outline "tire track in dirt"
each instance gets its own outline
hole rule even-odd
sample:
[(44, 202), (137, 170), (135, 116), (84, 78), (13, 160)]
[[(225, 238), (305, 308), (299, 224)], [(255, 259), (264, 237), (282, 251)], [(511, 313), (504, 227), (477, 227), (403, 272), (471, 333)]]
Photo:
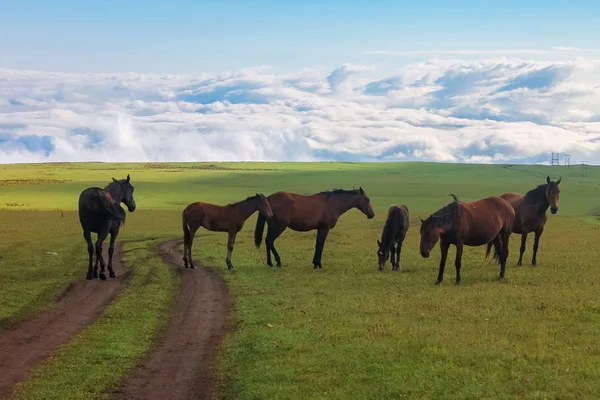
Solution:
[[(128, 273), (124, 267), (122, 245), (117, 243), (113, 259), (113, 265), (117, 278), (104, 281), (96, 280), (83, 280), (74, 282), (63, 292), (55, 305), (27, 319), (4, 331), (0, 330), (0, 398), (6, 398), (11, 394), (15, 384), (25, 379), (34, 368), (45, 361), (54, 351), (88, 326), (94, 323), (102, 314), (104, 310), (118, 294), (120, 288), (126, 280)], [(87, 270), (87, 262), (80, 266), (80, 273), (83, 277)], [(108, 261), (107, 244), (104, 248), (104, 259)]]
[(139, 366), (131, 372), (114, 394), (114, 399), (136, 399), (155, 400), (212, 399), (218, 392), (218, 377), (214, 374), (216, 358), (219, 346), (230, 326), (229, 319), (230, 299), (228, 287), (220, 275), (210, 268), (199, 265), (195, 270), (184, 268), (182, 259), (183, 255), (179, 248), (182, 242), (178, 240), (170, 240), (159, 245), (158, 251), (165, 262), (176, 269), (180, 276), (181, 286), (179, 297), (175, 303), (170, 323), (161, 336), (153, 349)]

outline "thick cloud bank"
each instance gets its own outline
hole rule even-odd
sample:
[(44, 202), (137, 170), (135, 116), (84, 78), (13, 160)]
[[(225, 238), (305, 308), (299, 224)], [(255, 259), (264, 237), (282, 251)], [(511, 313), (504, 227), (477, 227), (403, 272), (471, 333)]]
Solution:
[(472, 162), (548, 162), (551, 152), (569, 152), (573, 163), (584, 160), (600, 164), (600, 62), (582, 59), (560, 62), (541, 62), (501, 59), (487, 59), (478, 61), (436, 60), (405, 66), (391, 76), (379, 77), (375, 66), (345, 64), (332, 71), (304, 70), (294, 74), (275, 74), (267, 68), (244, 70), (229, 74), (187, 76), (136, 74), (71, 74), (0, 69), (0, 163), (60, 161), (299, 161), (322, 160), (369, 161), (420, 160)]

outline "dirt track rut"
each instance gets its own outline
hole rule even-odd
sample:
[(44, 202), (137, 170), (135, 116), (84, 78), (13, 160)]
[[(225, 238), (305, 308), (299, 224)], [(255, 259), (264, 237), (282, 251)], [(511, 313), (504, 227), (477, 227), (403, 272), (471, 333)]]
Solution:
[[(122, 259), (122, 247), (119, 243), (116, 247), (113, 259), (113, 265), (117, 278), (104, 281), (96, 280), (89, 281), (84, 279), (71, 284), (65, 291), (56, 305), (4, 331), (0, 331), (0, 398), (8, 397), (17, 383), (25, 379), (35, 366), (40, 364), (58, 348), (95, 321), (118, 294), (119, 290), (127, 276)], [(87, 268), (87, 263), (79, 267), (81, 273), (84, 278)], [(104, 246), (104, 259), (108, 259), (107, 246)]]
[(217, 378), (214, 372), (216, 357), (219, 346), (229, 328), (229, 318), (230, 300), (228, 287), (219, 274), (207, 267), (198, 266), (194, 271), (183, 267), (182, 254), (179, 248), (181, 241), (172, 240), (159, 245), (158, 250), (165, 262), (177, 269), (181, 280), (181, 290), (173, 310), (170, 324), (146, 359), (132, 372), (114, 394), (115, 399), (136, 399), (157, 400), (212, 399), (217, 393)]

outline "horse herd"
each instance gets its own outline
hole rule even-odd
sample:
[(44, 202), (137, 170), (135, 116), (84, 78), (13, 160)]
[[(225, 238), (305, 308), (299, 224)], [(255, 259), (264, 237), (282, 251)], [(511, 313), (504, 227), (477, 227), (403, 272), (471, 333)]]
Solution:
[[(301, 232), (317, 230), (316, 244), (312, 263), (315, 269), (322, 268), (322, 253), (329, 231), (335, 227), (340, 216), (352, 208), (358, 209), (370, 220), (375, 215), (369, 198), (362, 187), (353, 190), (338, 189), (307, 195), (279, 191), (267, 197), (259, 193), (244, 200), (223, 206), (202, 202), (191, 203), (182, 212), (182, 222), (184, 250), (183, 260), (186, 268), (195, 268), (192, 258), (192, 247), (195, 235), (200, 227), (213, 231), (228, 233), (226, 264), (230, 270), (234, 268), (231, 259), (237, 234), (251, 215), (259, 211), (255, 232), (255, 245), (259, 247), (263, 238), (265, 223), (268, 228), (265, 240), (267, 265), (273, 266), (272, 254), (277, 266), (281, 267), (281, 258), (273, 243), (287, 228)], [(440, 241), (441, 257), (436, 285), (442, 282), (449, 246), (456, 245), (456, 285), (461, 281), (460, 271), (463, 247), (487, 245), (486, 259), (494, 247), (494, 259), (500, 263), (500, 278), (503, 278), (509, 251), (508, 246), (511, 233), (521, 234), (521, 244), (518, 265), (522, 264), (528, 233), (535, 233), (532, 262), (535, 266), (539, 243), (546, 221), (548, 207), (553, 215), (558, 211), (561, 177), (556, 182), (547, 177), (546, 182), (522, 195), (515, 193), (505, 193), (471, 202), (462, 202), (452, 193), (453, 201), (420, 222), (420, 255), (427, 259), (436, 243)], [(89, 261), (86, 279), (106, 279), (102, 245), (107, 236), (111, 235), (108, 256), (108, 271), (111, 278), (116, 277), (112, 265), (115, 241), (126, 214), (120, 204), (124, 203), (131, 213), (135, 210), (134, 190), (128, 174), (126, 179), (114, 180), (104, 188), (92, 187), (83, 190), (79, 198), (79, 218), (88, 247)], [(377, 257), (380, 271), (389, 259), (393, 270), (399, 270), (401, 250), (409, 225), (409, 212), (407, 206), (393, 206), (389, 208), (387, 218), (378, 244)], [(97, 233), (95, 248), (91, 238), (91, 232)], [(98, 263), (102, 269), (98, 275)]]

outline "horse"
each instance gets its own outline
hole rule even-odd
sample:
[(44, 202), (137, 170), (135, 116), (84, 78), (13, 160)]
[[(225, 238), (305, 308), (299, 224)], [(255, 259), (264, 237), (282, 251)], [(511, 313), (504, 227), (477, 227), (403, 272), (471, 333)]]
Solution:
[(322, 253), (329, 231), (335, 227), (340, 216), (353, 208), (357, 208), (370, 219), (375, 216), (369, 198), (361, 187), (357, 189), (349, 190), (337, 189), (308, 195), (304, 195), (282, 191), (271, 194), (268, 198), (273, 210), (273, 218), (267, 221), (264, 216), (258, 215), (255, 231), (255, 247), (260, 247), (264, 230), (265, 221), (269, 227), (265, 240), (268, 266), (272, 266), (271, 251), (274, 255), (277, 267), (281, 267), (281, 259), (273, 243), (288, 227), (294, 231), (303, 232), (317, 230), (316, 245), (313, 260), (314, 269), (322, 268)]
[[(442, 281), (449, 247), (453, 243), (457, 248), (455, 264), (456, 270), (456, 284), (459, 285), (461, 278), (460, 274), (462, 253), (464, 245), (476, 247), (493, 242), (495, 250), (494, 259), (500, 263), (500, 279), (504, 278), (506, 261), (508, 256), (509, 247), (509, 238), (513, 228), (515, 217), (515, 213), (509, 202), (499, 197), (489, 197), (469, 203), (460, 202), (455, 195), (451, 194), (455, 201), (440, 209), (425, 220), (419, 218), (421, 222), (420, 235), (420, 253), (423, 258), (428, 258), (431, 250), (439, 240), (440, 241), (441, 255), (438, 277), (435, 285), (439, 285)], [(487, 258), (491, 246), (488, 246)]]
[(231, 259), (237, 233), (242, 229), (245, 222), (253, 213), (257, 211), (266, 218), (271, 218), (272, 212), (269, 202), (261, 192), (256, 194), (241, 201), (223, 206), (202, 202), (195, 202), (188, 205), (184, 210), (182, 214), (182, 222), (184, 237), (184, 254), (183, 259), (185, 268), (195, 269), (192, 258), (192, 247), (195, 235), (198, 229), (202, 227), (210, 231), (221, 232), (227, 232), (228, 236), (226, 264), (230, 270), (234, 269)]
[(393, 204), (388, 211), (388, 216), (381, 235), (381, 241), (377, 239), (378, 249), (377, 254), (378, 256), (379, 270), (382, 271), (385, 263), (391, 255), (391, 263), (393, 271), (397, 271), (400, 266), (400, 256), (403, 242), (406, 236), (406, 233), (409, 228), (409, 215), (408, 208), (404, 205), (397, 206)]
[(501, 194), (500, 197), (508, 201), (514, 209), (516, 215), (513, 229), (513, 233), (521, 234), (521, 241), (520, 254), (517, 266), (522, 266), (522, 260), (526, 247), (527, 235), (533, 231), (535, 235), (533, 249), (533, 254), (531, 264), (537, 266), (537, 253), (539, 246), (539, 241), (544, 229), (545, 224), (547, 220), (547, 209), (549, 208), (553, 215), (558, 212), (558, 203), (559, 203), (561, 176), (555, 183), (547, 175), (546, 184), (540, 185), (529, 191), (523, 196), (519, 194), (509, 192)]
[[(101, 266), (99, 278), (106, 281), (105, 264), (102, 254), (102, 244), (110, 232), (111, 236), (108, 254), (108, 269), (110, 278), (116, 278), (112, 264), (115, 240), (127, 215), (119, 203), (125, 203), (130, 213), (136, 210), (136, 204), (133, 196), (134, 188), (130, 182), (130, 177), (128, 174), (126, 179), (117, 180), (113, 177), (113, 181), (103, 189), (98, 187), (90, 187), (85, 189), (80, 193), (78, 207), (79, 219), (88, 248), (89, 262), (86, 279), (90, 280), (98, 277), (98, 261)], [(95, 244), (96, 261), (92, 270), (94, 248), (91, 237), (92, 232), (97, 234), (97, 240)]]

